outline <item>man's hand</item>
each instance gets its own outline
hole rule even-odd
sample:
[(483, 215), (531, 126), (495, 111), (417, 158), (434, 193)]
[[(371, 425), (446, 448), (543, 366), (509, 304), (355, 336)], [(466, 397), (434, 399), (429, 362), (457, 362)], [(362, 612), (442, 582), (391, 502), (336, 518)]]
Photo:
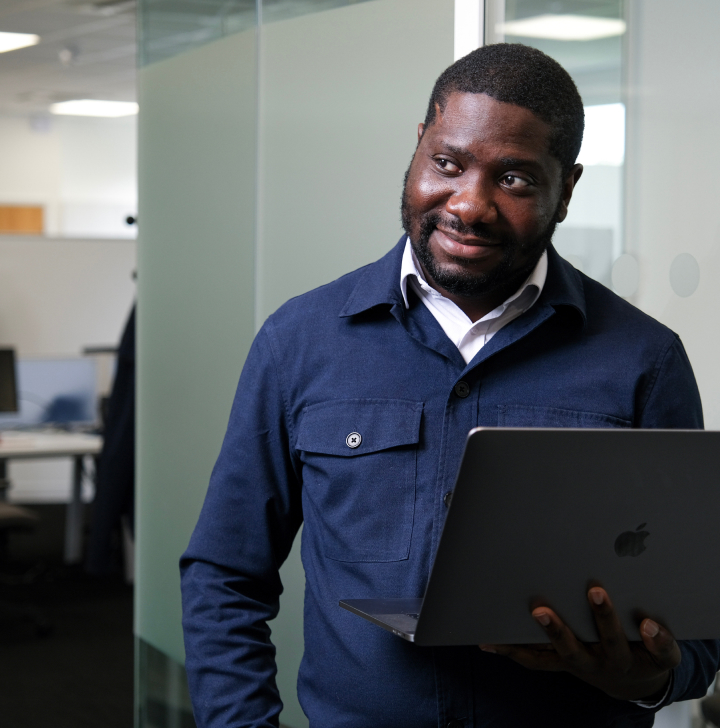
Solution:
[(629, 643), (606, 591), (598, 586), (588, 591), (588, 599), (593, 612), (600, 639), (599, 643), (585, 644), (578, 641), (572, 632), (549, 607), (536, 607), (531, 614), (547, 633), (551, 645), (480, 645), (481, 649), (506, 656), (529, 669), (569, 672), (617, 699), (650, 701), (661, 700), (670, 678), (671, 670), (680, 663), (681, 653), (677, 643), (667, 629), (647, 618), (640, 625), (641, 643)]

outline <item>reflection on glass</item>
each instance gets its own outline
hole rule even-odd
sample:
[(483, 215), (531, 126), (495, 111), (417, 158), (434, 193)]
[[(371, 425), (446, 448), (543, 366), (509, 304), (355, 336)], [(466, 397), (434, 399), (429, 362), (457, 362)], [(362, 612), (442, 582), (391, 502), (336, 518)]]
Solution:
[[(623, 36), (626, 30), (622, 0), (598, 0), (590, 4), (583, 0), (506, 0), (503, 14), (494, 9), (493, 17), (487, 16), (488, 40), (524, 43), (538, 48), (557, 60), (573, 76), (586, 108), (585, 136), (578, 161), (584, 165), (583, 177), (576, 189), (566, 221), (558, 227), (554, 240), (555, 247), (579, 269), (608, 286), (613, 286), (616, 274), (612, 265), (623, 252), (622, 228), (623, 170), (625, 150), (625, 110), (622, 93)], [(636, 286), (624, 285), (621, 295), (625, 295)], [(626, 277), (620, 276), (627, 285)]]
[(258, 8), (260, 8), (263, 24), (369, 1), (365, 0), (139, 0), (139, 62), (142, 66), (172, 57), (222, 37), (246, 30), (256, 26), (258, 22)]
[(137, 728), (195, 728), (195, 726), (184, 667), (140, 638), (136, 638), (136, 677), (138, 689), (136, 697)]
[(262, 0), (262, 22), (267, 23), (331, 9), (361, 3), (369, 0)]
[(139, 27), (139, 64), (145, 65), (172, 57), (214, 40), (256, 26), (256, 0), (140, 0), (138, 9)]

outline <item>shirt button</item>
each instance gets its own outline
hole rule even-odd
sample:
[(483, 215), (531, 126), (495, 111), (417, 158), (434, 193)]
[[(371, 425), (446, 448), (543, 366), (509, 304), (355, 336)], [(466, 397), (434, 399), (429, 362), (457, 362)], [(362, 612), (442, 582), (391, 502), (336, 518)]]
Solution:
[(450, 503), (452, 498), (453, 492), (449, 491), (444, 494), (443, 499), (444, 504), (446, 508), (450, 506)]
[(348, 434), (346, 438), (346, 443), (349, 448), (353, 449), (358, 448), (362, 441), (361, 435), (357, 432), (353, 432)]
[(466, 381), (462, 380), (455, 385), (454, 390), (456, 395), (461, 398), (466, 398), (470, 393), (470, 386)]

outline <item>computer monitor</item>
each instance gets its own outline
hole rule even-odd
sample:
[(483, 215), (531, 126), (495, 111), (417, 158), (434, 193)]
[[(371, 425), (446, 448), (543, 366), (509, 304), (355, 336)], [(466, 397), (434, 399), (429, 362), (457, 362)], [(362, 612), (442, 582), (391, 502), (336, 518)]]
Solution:
[(14, 349), (0, 349), (0, 412), (18, 412), (18, 407), (15, 358)]

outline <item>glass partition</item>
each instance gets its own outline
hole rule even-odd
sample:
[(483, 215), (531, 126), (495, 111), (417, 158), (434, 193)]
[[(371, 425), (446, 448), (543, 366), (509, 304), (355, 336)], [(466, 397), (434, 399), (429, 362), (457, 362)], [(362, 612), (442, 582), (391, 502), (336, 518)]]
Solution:
[(578, 161), (584, 165), (583, 176), (575, 191), (568, 217), (557, 229), (553, 243), (558, 251), (579, 269), (606, 285), (612, 286), (612, 264), (623, 254), (623, 200), (625, 113), (623, 77), (624, 42), (626, 25), (622, 0), (601, 0), (591, 3), (581, 0), (550, 2), (546, 0), (507, 0), (501, 13), (497, 12), (498, 3), (488, 2), (489, 12), (485, 35), (493, 42), (518, 42), (536, 47), (554, 58), (570, 73), (578, 87), (586, 109), (586, 125), (583, 145)]
[[(579, 161), (586, 165), (565, 222), (558, 227), (554, 242), (559, 251), (574, 264), (677, 332), (683, 341), (698, 380), (707, 428), (720, 428), (720, 383), (716, 374), (720, 348), (712, 334), (712, 313), (720, 304), (716, 285), (720, 259), (717, 252), (720, 239), (712, 177), (720, 159), (716, 130), (720, 122), (720, 51), (715, 39), (720, 28), (720, 5), (706, 0), (689, 0), (681, 4), (670, 0), (559, 0), (486, 0), (486, 37), (493, 42), (518, 41), (540, 48), (563, 64), (575, 79), (586, 106), (586, 134)], [(656, 728), (690, 728), (698, 706), (680, 702), (661, 711), (656, 717)]]
[[(142, 0), (139, 13), (142, 36), (140, 83), (140, 193), (138, 343), (138, 517), (136, 617), (139, 728), (190, 725), (182, 665), (178, 561), (196, 521), (222, 437), (243, 359), (255, 332), (267, 316), (288, 299), (382, 256), (401, 235), (399, 208), (402, 182), (434, 79), (452, 60), (453, 0), (264, 0), (255, 12), (255, 3)], [(280, 615), (270, 626), (277, 649), (278, 685), (284, 704), (281, 723), (296, 728), (308, 725), (296, 698), (296, 675), (303, 648), (302, 619), (304, 576), (299, 556), (300, 536), (281, 572), (284, 587)], [(410, 39), (428, 48), (419, 56), (407, 51)]]

